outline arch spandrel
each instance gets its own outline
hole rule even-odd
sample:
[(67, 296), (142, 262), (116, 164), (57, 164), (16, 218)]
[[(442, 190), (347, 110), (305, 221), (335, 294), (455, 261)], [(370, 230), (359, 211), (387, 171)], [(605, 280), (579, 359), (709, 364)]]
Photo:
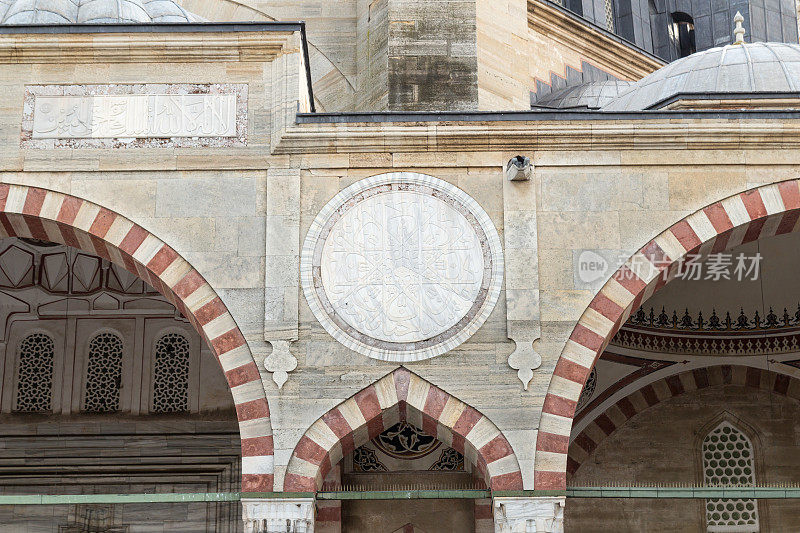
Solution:
[(703, 208), (684, 218), (650, 241), (626, 261), (611, 277), (595, 296), (573, 329), (556, 364), (544, 402), (538, 437), (534, 477), (536, 489), (562, 489), (566, 488), (567, 454), (573, 417), (580, 393), (597, 359), (632, 311), (675, 276), (684, 257), (691, 253), (720, 253), (757, 239), (794, 232), (800, 218), (800, 180), (790, 180), (762, 186), (734, 195)]
[(0, 184), (0, 237), (17, 237), (38, 239), (68, 245), (111, 261), (149, 284), (175, 305), (210, 346), (221, 365), (234, 401), (239, 422), (242, 445), (242, 491), (272, 491), (274, 474), (273, 465), (273, 440), (268, 403), (258, 368), (242, 333), (225, 305), (208, 282), (184, 259), (173, 249), (156, 236), (122, 215), (86, 200), (70, 195), (41, 188), (19, 185)]
[(312, 424), (298, 442), (289, 461), (283, 489), (288, 492), (314, 492), (320, 489), (326, 473), (346, 455), (375, 437), (406, 416), (421, 419), (422, 430), (461, 453), (474, 464), (492, 490), (522, 490), (522, 476), (518, 460), (506, 438), (494, 424), (483, 414), (405, 368), (400, 367), (330, 410)]

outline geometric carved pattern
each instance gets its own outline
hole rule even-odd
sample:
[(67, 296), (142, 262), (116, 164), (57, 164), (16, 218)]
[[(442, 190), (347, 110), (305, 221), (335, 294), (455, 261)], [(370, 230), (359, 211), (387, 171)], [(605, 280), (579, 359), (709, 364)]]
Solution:
[(473, 408), (404, 368), (400, 367), (329, 411), (311, 425), (296, 445), (288, 464), (283, 490), (287, 492), (315, 492), (320, 488), (327, 473), (346, 456), (401, 421), (406, 420), (429, 435), (436, 435), (446, 445), (468, 458), (491, 490), (522, 490), (522, 477), (518, 460), (506, 438), (488, 418)]
[(345, 188), (321, 209), (311, 226), (304, 242), (301, 257), (301, 282), (311, 310), (327, 332), (347, 347), (373, 358), (399, 362), (427, 359), (451, 350), (472, 336), (487, 318), (498, 298), (503, 275), (503, 260), (499, 237), (490, 218), (474, 199), (458, 188), (444, 181), (421, 174), (402, 172), (369, 177)]
[[(705, 437), (702, 444), (702, 454), (705, 485), (713, 487), (728, 487), (755, 486), (755, 481), (752, 444), (748, 438), (739, 430), (725, 420)], [(706, 501), (706, 511), (707, 531), (759, 531), (757, 506), (754, 499), (714, 499)]]
[(138, 276), (168, 299), (207, 341), (222, 367), (231, 390), (239, 422), (247, 429), (248, 439), (243, 439), (242, 464), (242, 492), (261, 492), (273, 490), (273, 443), (269, 407), (255, 360), (245, 339), (226, 306), (203, 276), (172, 248), (159, 238), (120, 214), (78, 197), (40, 188), (13, 184), (0, 184), (0, 235), (57, 243), (73, 247), (115, 263), (112, 268), (118, 267)]
[(119, 336), (109, 333), (102, 333), (92, 339), (89, 346), (84, 403), (84, 410), (90, 412), (111, 412), (118, 411), (120, 407), (120, 390), (122, 374), (123, 343)]
[[(800, 217), (800, 180), (789, 180), (766, 185), (737, 194), (701, 209), (674, 224), (637, 251), (615, 272), (593, 299), (573, 329), (556, 364), (544, 402), (536, 446), (537, 452), (534, 474), (534, 489), (564, 490), (567, 478), (567, 454), (572, 423), (581, 389), (588, 377), (595, 360), (599, 357), (607, 344), (632, 313), (676, 272), (687, 255), (701, 251), (705, 253), (722, 253), (741, 245), (767, 237), (794, 232)], [(567, 386), (566, 381), (579, 386)]]
[(21, 342), (18, 354), (18, 369), (16, 410), (24, 412), (43, 412), (51, 410), (51, 401), (54, 363), (54, 342), (50, 337), (42, 333), (35, 333), (28, 336)]
[(11, 288), (21, 288), (29, 285), (33, 283), (33, 254), (16, 246), (10, 246), (0, 254), (0, 284), (4, 285)]
[(161, 413), (188, 412), (188, 395), (190, 352), (190, 346), (188, 341), (182, 334), (170, 333), (161, 337), (156, 345), (155, 354), (153, 390), (153, 412)]

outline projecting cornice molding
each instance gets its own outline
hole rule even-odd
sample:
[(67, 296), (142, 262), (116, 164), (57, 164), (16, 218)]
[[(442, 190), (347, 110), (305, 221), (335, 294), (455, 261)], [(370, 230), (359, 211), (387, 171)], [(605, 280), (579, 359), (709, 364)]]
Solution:
[(369, 117), (347, 117), (347, 121), (335, 121), (313, 115), (298, 116), (301, 123), (288, 128), (275, 146), (273, 154), (322, 154), (378, 152), (455, 152), (536, 150), (559, 151), (589, 150), (706, 149), (795, 149), (800, 140), (800, 113), (659, 113), (657, 118), (644, 113), (608, 114), (608, 119), (598, 114), (577, 113), (574, 120), (547, 117), (532, 112), (519, 114), (519, 123), (506, 120), (503, 113), (496, 113), (496, 120), (461, 122), (442, 114), (437, 118), (419, 117), (417, 122), (408, 122), (405, 115), (394, 121), (379, 121)]
[(31, 33), (7, 32), (8, 28), (0, 28), (0, 63), (79, 63), (83, 62), (100, 63), (104, 62), (125, 63), (252, 61), (271, 61), (282, 54), (302, 51), (302, 44), (298, 27), (294, 32), (291, 27), (275, 31), (253, 27), (253, 31), (244, 31), (231, 25), (217, 25), (216, 31), (209, 31), (201, 25), (187, 25), (180, 31), (158, 31), (158, 25), (142, 25), (155, 31), (136, 31), (123, 25), (109, 25), (110, 31), (99, 32), (79, 27), (65, 27), (71, 31), (34, 31), (41, 27), (30, 27)]
[(662, 67), (665, 63), (659, 59), (646, 53), (603, 31), (577, 16), (548, 3), (535, 0), (528, 0), (528, 25), (535, 31), (554, 40), (575, 51), (591, 63), (610, 73), (618, 75), (624, 79), (637, 80)]

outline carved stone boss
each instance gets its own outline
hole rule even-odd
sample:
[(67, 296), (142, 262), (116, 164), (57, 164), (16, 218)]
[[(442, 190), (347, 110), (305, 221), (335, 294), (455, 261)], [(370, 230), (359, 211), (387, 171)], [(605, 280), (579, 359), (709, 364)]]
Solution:
[(236, 137), (236, 94), (129, 94), (125, 95), (58, 96), (39, 96), (35, 99), (32, 138), (159, 138), (182, 137)]

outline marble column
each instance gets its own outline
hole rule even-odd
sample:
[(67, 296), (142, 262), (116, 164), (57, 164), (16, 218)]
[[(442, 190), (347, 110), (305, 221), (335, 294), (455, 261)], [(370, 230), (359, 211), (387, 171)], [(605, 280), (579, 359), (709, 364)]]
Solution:
[(314, 529), (315, 509), (315, 498), (281, 498), (259, 499), (248, 499), (242, 498), (244, 529), (244, 533), (313, 533)]
[(565, 497), (495, 497), (493, 501), (493, 507), (495, 526), (495, 533), (564, 533), (563, 520), (565, 501)]

